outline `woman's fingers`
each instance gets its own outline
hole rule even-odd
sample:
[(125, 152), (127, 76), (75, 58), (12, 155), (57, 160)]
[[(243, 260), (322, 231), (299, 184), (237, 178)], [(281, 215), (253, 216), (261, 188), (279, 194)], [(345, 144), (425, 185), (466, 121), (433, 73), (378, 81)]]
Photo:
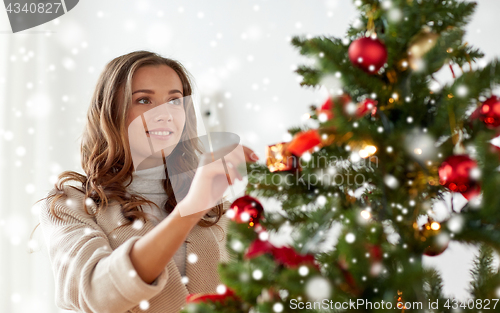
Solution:
[(245, 156), (246, 163), (247, 162), (253, 163), (255, 162), (260, 159), (258, 157), (254, 152), (254, 151), (247, 147), (242, 145)]
[(225, 159), (226, 166), (230, 174), (231, 180), (231, 182), (236, 179), (243, 180), (243, 176), (241, 174), (238, 170), (238, 165), (242, 163), (240, 162), (239, 162), (233, 158), (229, 157), (230, 158)]

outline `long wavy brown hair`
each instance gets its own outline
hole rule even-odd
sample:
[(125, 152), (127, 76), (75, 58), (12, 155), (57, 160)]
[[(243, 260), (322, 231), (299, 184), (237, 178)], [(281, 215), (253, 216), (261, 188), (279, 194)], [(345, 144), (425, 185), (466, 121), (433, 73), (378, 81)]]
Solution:
[[(184, 97), (192, 95), (192, 86), (190, 77), (187, 71), (179, 62), (159, 55), (149, 51), (136, 51), (114, 59), (106, 65), (98, 80), (87, 115), (87, 123), (82, 137), (81, 148), (81, 164), (86, 176), (70, 170), (59, 174), (58, 181), (54, 184), (56, 192), (41, 200), (50, 199), (50, 212), (61, 220), (54, 211), (56, 200), (66, 196), (63, 187), (67, 181), (76, 181), (81, 183), (81, 187), (68, 186), (77, 189), (85, 194), (85, 199), (91, 198), (97, 205), (95, 215), (106, 208), (111, 201), (117, 201), (121, 206), (122, 214), (130, 221), (118, 227), (129, 225), (139, 218), (146, 219), (146, 215), (141, 206), (147, 204), (157, 205), (141, 196), (129, 193), (125, 188), (132, 182), (134, 169), (127, 135), (126, 118), (132, 99), (132, 78), (136, 70), (144, 66), (152, 66), (165, 65), (170, 67), (178, 74), (183, 86)], [(198, 155), (203, 152), (201, 143), (197, 136), (196, 117), (192, 101), (186, 101), (184, 106), (186, 121), (180, 141), (169, 156), (169, 165), (174, 163), (176, 169), (170, 169), (170, 173), (188, 173), (188, 179), (183, 191), (184, 197), (187, 192), (199, 160)], [(215, 225), (223, 214), (223, 206), (220, 202), (214, 207), (198, 222), (198, 226), (209, 227)], [(168, 198), (163, 208), (167, 213), (171, 213), (177, 204), (172, 185), (168, 172), (165, 168), (166, 179), (163, 180), (163, 187)], [(124, 96), (125, 104), (118, 101), (119, 92)], [(87, 205), (84, 200), (85, 211), (90, 215)], [(176, 186), (176, 194), (180, 195)]]

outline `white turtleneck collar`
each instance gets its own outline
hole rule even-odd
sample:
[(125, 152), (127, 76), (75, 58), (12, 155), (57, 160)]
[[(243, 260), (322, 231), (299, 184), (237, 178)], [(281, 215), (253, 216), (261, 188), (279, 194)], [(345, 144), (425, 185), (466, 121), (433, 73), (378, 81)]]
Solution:
[(163, 180), (166, 178), (164, 165), (160, 165), (152, 168), (140, 170), (133, 173), (133, 179), (131, 184), (127, 187), (130, 191), (143, 194), (145, 195), (150, 194), (164, 194), (165, 192), (163, 188)]

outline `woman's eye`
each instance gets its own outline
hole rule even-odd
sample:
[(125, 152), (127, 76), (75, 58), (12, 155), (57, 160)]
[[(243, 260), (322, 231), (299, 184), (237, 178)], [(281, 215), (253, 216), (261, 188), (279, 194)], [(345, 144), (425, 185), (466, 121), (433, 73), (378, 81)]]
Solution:
[(181, 98), (175, 98), (177, 99), (173, 99), (168, 102), (169, 103), (176, 105), (182, 105), (183, 103)]
[[(137, 103), (144, 104), (149, 104), (150, 102), (148, 98), (141, 98), (137, 100)], [(147, 101), (148, 102), (143, 102), (143, 101)]]

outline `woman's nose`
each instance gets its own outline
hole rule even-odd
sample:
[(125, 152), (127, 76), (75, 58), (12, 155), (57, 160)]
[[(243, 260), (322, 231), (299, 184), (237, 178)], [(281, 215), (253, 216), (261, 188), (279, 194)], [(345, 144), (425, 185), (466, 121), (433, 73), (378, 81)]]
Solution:
[(154, 117), (156, 122), (167, 121), (172, 121), (172, 115), (170, 113), (166, 112), (165, 112)]
[(172, 115), (167, 105), (160, 105), (152, 110), (154, 110), (154, 111), (153, 115), (156, 122), (165, 121), (172, 121)]

